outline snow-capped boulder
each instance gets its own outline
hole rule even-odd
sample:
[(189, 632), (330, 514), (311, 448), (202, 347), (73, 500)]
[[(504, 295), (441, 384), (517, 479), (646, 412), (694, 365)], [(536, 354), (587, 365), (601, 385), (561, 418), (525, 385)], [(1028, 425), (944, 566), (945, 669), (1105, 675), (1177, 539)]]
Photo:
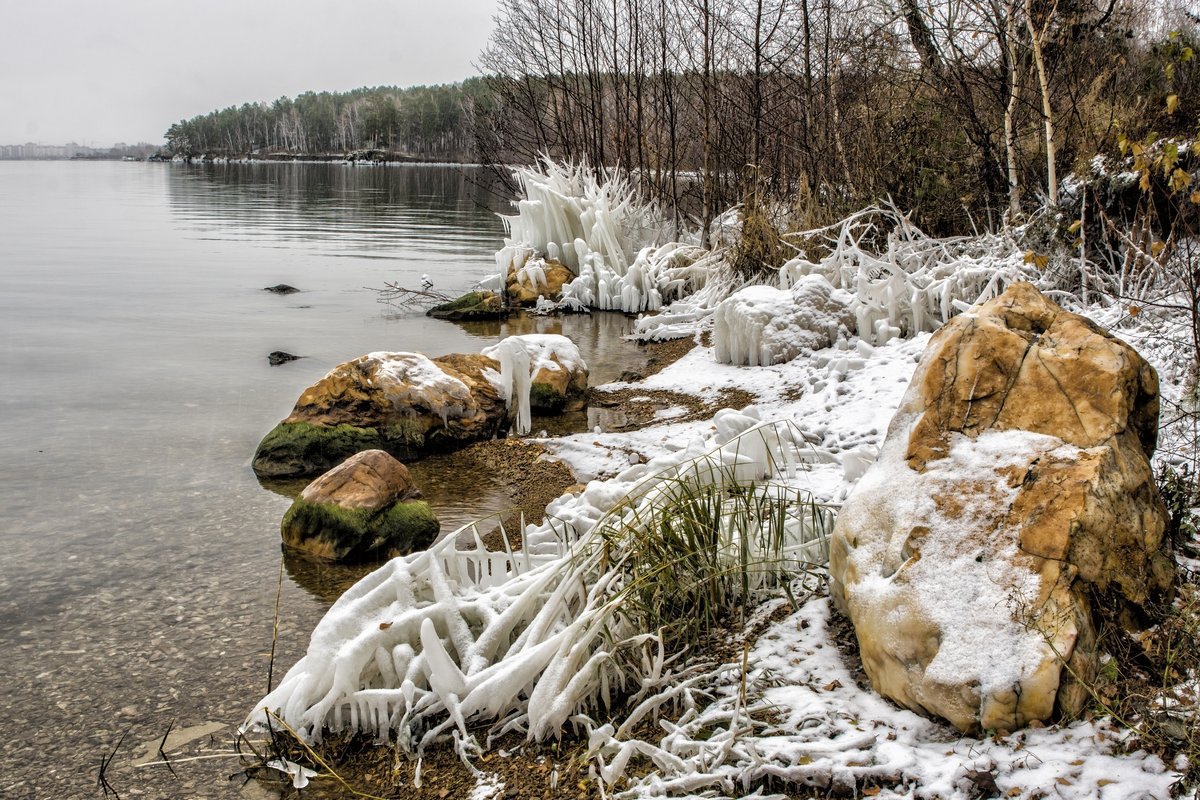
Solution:
[(322, 473), (352, 454), (367, 449), (382, 449), (406, 461), (434, 450), (450, 450), (497, 435), (506, 418), (506, 406), (496, 390), (498, 363), (484, 356), (455, 354), (432, 359), (414, 352), (374, 352), (342, 364), (302, 393), (290, 415), (260, 442), (253, 463), (255, 473), (265, 477), (303, 476)]
[(498, 344), (484, 349), (481, 354), (496, 360), (499, 365), (500, 379), (498, 390), (507, 403), (516, 423), (516, 433), (528, 433), (532, 413), (551, 415), (583, 409), (587, 405), (588, 369), (576, 345), (567, 337), (554, 334), (529, 334), (508, 337)]
[(427, 504), (418, 500), (420, 496), (406, 467), (383, 450), (367, 450), (354, 455), (308, 485), (285, 515), (281, 524), (283, 542), (291, 548), (319, 557), (342, 561), (388, 558), (426, 547), (433, 541), (439, 530), (437, 518)]
[(403, 460), (419, 458), (429, 452), (455, 450), (477, 440), (492, 438), (509, 427), (510, 419), (515, 419), (517, 433), (529, 432), (531, 414), (554, 415), (586, 406), (588, 371), (576, 345), (565, 336), (535, 334), (509, 337), (479, 354), (450, 354), (431, 359), (415, 352), (375, 352), (339, 365), (301, 395), (291, 414), (260, 441), (252, 465), (260, 477), (295, 477), (320, 474), (356, 452), (379, 448)]
[(1078, 681), (1094, 675), (1100, 626), (1132, 628), (1146, 623), (1155, 604), (1169, 595), (1175, 571), (1164, 541), (1165, 510), (1154, 483), (1149, 460), (1155, 446), (1159, 398), (1156, 373), (1132, 348), (1043, 298), (1031, 284), (1019, 283), (974, 311), (955, 318), (933, 336), (892, 424), (878, 461), (862, 478), (838, 518), (831, 545), (831, 593), (855, 625), (865, 669), (877, 691), (905, 706), (945, 718), (961, 730), (1007, 729), (1080, 711), (1086, 697)]
[(745, 287), (719, 303), (714, 314), (714, 335), (715, 357), (718, 362), (753, 366), (785, 363), (804, 353), (831, 346), (840, 336), (845, 337), (854, 331), (854, 316), (850, 309), (850, 294), (836, 289), (822, 275), (807, 275), (799, 278), (789, 291), (761, 285)]
[(560, 262), (554, 259), (528, 258), (519, 268), (514, 261), (507, 275), (505, 292), (513, 305), (530, 306), (535, 305), (540, 296), (550, 300), (556, 300), (561, 297), (564, 284), (571, 282), (575, 277), (571, 270)]

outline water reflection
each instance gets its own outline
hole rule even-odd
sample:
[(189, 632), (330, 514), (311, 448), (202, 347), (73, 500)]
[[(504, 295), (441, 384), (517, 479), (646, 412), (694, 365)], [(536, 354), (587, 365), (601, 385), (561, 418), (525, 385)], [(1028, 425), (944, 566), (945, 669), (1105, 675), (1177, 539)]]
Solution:
[(379, 563), (351, 564), (341, 564), (309, 556), (286, 548), (281, 545), (283, 563), (289, 579), (314, 597), (326, 603), (331, 604), (360, 579), (378, 567)]
[(406, 249), (416, 247), (427, 256), (481, 255), (480, 238), (495, 242), (502, 229), (499, 219), (487, 212), (504, 212), (511, 208), (491, 173), (479, 167), (438, 167), (423, 165), (382, 168), (357, 168), (336, 164), (220, 164), (189, 167), (175, 166), (169, 186), (169, 199), (176, 217), (204, 235), (226, 240), (262, 241), (276, 247), (298, 242), (317, 249), (319, 255), (388, 258), (404, 258)]

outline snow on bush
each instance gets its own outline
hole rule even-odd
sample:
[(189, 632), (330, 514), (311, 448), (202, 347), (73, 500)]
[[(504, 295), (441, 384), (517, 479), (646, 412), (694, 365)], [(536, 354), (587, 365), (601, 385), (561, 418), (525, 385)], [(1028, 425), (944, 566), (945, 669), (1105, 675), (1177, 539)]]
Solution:
[(588, 369), (577, 346), (567, 337), (555, 334), (527, 334), (507, 337), (498, 344), (482, 349), (481, 354), (500, 361), (501, 371), (494, 384), (514, 418), (514, 429), (517, 434), (529, 433), (531, 426), (531, 405), (530, 396), (533, 378), (542, 370), (557, 371), (563, 368), (570, 372)]
[(786, 263), (780, 270), (781, 288), (789, 288), (806, 275), (821, 274), (837, 288), (850, 291), (859, 337), (882, 345), (892, 338), (935, 330), (955, 315), (1002, 292), (1009, 284), (1022, 280), (1036, 281), (1038, 276), (1014, 242), (996, 234), (940, 240), (929, 237), (895, 210), (872, 208), (857, 213), (832, 226), (793, 236), (827, 243), (830, 252), (816, 262), (801, 256)]
[(821, 275), (802, 276), (788, 291), (760, 285), (743, 288), (718, 304), (714, 316), (714, 356), (717, 362), (752, 366), (777, 364), (789, 361), (803, 353), (829, 347), (840, 337), (844, 338), (853, 332), (854, 318), (849, 310), (852, 298), (849, 293), (836, 289)]
[[(721, 520), (702, 550), (710, 558), (695, 575), (725, 582), (729, 607), (710, 610), (721, 615), (757, 600), (785, 574), (826, 559), (830, 518), (785, 481), (798, 465), (804, 438), (789, 424), (763, 422), (752, 409), (717, 414), (715, 434), (707, 441), (633, 467), (607, 482), (592, 482), (579, 496), (564, 496), (550, 506), (545, 524), (527, 527), (525, 552), (487, 552), (472, 525), (427, 550), (390, 561), (344, 593), (314, 630), (307, 653), (252, 713), (249, 723), (267, 725), (273, 715), (307, 738), (318, 739), (324, 729), (352, 728), (395, 737), (402, 747), (418, 751), (432, 741), (452, 735), (464, 756), (477, 748), (467, 725), (492, 720), (494, 734), (517, 730), (539, 739), (558, 734), (569, 720), (591, 726), (587, 714), (611, 707), (619, 694), (668, 688), (677, 680), (665, 625), (646, 630), (637, 601), (648, 590), (659, 591), (665, 580), (662, 561), (644, 554), (679, 524), (681, 503), (701, 506)], [(470, 528), (475, 534), (476, 548), (457, 551), (456, 540)], [(641, 702), (635, 713), (658, 707)]]

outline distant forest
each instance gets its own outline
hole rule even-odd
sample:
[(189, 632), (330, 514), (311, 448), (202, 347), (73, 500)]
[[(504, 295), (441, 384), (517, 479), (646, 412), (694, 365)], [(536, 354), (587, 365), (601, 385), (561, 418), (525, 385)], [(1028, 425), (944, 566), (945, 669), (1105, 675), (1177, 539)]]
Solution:
[(457, 84), (402, 88), (390, 86), (357, 89), (347, 92), (307, 92), (294, 98), (282, 97), (272, 103), (248, 103), (200, 115), (172, 125), (165, 134), (167, 149), (172, 155), (199, 156), (341, 155), (372, 150), (420, 160), (468, 161), (474, 158), (474, 107), (482, 98), (491, 97), (485, 80), (476, 78)]
[[(314, 93), (227, 109), (180, 122), (166, 133), (173, 154), (319, 154), (377, 150), (415, 159), (529, 164), (540, 156), (627, 169), (648, 196), (684, 220), (704, 223), (736, 203), (788, 206), (795, 220), (816, 223), (871, 203), (891, 200), (933, 233), (966, 232), (1063, 199), (1062, 178), (1072, 171), (1083, 173), (1098, 153), (1123, 158), (1130, 148), (1171, 136), (1194, 141), (1200, 121), (1200, 61), (1196, 56), (1199, 23), (1194, 4), (1141, 0), (782, 0), (500, 0), (496, 27), (479, 61), (485, 76), (453, 85)], [(1194, 153), (1181, 146), (1170, 164), (1191, 170)]]

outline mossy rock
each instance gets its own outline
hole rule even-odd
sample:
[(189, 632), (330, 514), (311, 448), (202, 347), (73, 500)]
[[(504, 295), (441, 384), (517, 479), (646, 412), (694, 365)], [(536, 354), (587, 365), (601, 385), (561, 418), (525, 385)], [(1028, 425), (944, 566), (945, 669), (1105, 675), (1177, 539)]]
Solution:
[(256, 450), (252, 465), (256, 474), (261, 477), (277, 478), (319, 474), (327, 471), (351, 455), (367, 449), (384, 449), (384, 438), (375, 427), (361, 428), (346, 424), (329, 427), (300, 422), (279, 424), (263, 438)]
[(509, 309), (504, 307), (502, 299), (499, 295), (486, 291), (470, 292), (455, 300), (435, 306), (427, 311), (427, 315), (435, 318), (454, 321), (473, 320), (491, 320), (507, 318), (511, 313)]
[(261, 478), (284, 478), (319, 475), (338, 465), (348, 457), (364, 450), (381, 449), (401, 460), (419, 458), (426, 448), (425, 431), (417, 422), (400, 419), (390, 423), (382, 430), (375, 427), (359, 427), (348, 424), (323, 426), (302, 422), (282, 422), (266, 435), (258, 446), (252, 464), (255, 473)]
[(347, 509), (333, 503), (311, 503), (297, 498), (281, 522), (281, 535), (286, 546), (315, 556), (345, 562), (380, 560), (426, 548), (435, 540), (440, 528), (436, 515), (425, 501), (399, 502), (377, 511), (362, 509)]
[(530, 406), (533, 414), (544, 416), (555, 416), (568, 412), (579, 411), (587, 407), (587, 389), (581, 390), (575, 383), (568, 383), (564, 392), (553, 384), (548, 382), (537, 381), (532, 383), (530, 389)]

